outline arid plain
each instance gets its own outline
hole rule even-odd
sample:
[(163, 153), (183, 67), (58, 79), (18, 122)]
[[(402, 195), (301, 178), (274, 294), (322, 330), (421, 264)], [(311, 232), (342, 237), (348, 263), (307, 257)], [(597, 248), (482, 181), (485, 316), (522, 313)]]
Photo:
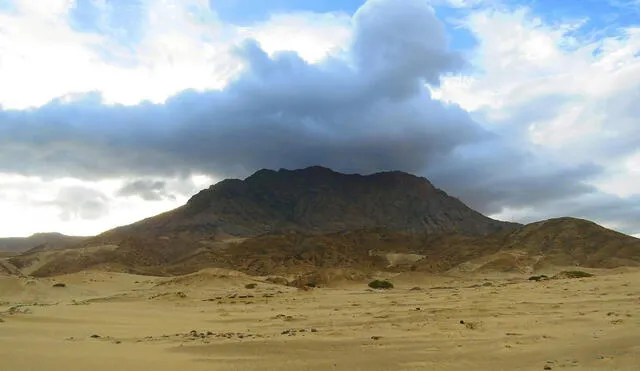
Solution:
[[(640, 370), (640, 269), (619, 268), (611, 270), (589, 270), (596, 275), (590, 278), (529, 281), (527, 275), (506, 274), (469, 275), (453, 274), (434, 276), (409, 272), (384, 276), (396, 285), (392, 290), (371, 290), (366, 282), (336, 282), (326, 287), (304, 290), (270, 283), (261, 278), (223, 269), (209, 269), (185, 276), (165, 278), (91, 271), (49, 278), (0, 276), (0, 371), (53, 370), (447, 370)], [(52, 287), (57, 283), (64, 283), (66, 287)]]

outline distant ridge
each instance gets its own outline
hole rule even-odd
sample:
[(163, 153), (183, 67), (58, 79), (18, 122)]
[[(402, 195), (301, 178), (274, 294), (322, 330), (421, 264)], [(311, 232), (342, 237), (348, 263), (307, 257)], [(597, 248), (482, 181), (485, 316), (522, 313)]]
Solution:
[(49, 233), (37, 233), (27, 237), (16, 237), (0, 238), (0, 251), (9, 252), (24, 252), (30, 250), (36, 251), (63, 248), (84, 241), (88, 237), (70, 236), (55, 232)]

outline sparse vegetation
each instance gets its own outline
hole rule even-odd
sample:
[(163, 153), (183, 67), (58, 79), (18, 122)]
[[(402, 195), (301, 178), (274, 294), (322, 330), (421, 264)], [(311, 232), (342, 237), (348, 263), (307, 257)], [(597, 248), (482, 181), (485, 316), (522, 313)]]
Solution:
[(391, 289), (395, 286), (392, 283), (386, 280), (374, 280), (368, 284), (369, 287), (373, 289)]
[(594, 275), (590, 273), (582, 271), (577, 270), (574, 270), (570, 271), (565, 271), (561, 272), (554, 277), (561, 278), (582, 278), (593, 277)]
[(543, 274), (543, 275), (530, 276), (528, 280), (532, 281), (536, 281), (547, 280), (548, 278), (548, 276)]
[[(475, 330), (480, 328), (484, 324), (481, 322), (473, 322), (468, 321), (464, 322), (464, 324), (465, 327), (470, 330)], [(462, 324), (462, 321), (461, 322)]]
[(257, 287), (257, 283), (249, 283), (249, 284), (244, 285), (245, 289), (255, 289)]

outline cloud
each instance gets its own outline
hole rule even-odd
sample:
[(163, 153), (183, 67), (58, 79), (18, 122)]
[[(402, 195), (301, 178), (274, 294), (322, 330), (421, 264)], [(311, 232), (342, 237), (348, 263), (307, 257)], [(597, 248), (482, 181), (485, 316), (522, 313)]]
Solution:
[[(615, 33), (604, 36), (580, 31), (589, 24), (585, 20), (547, 24), (525, 7), (510, 9), (504, 6), (486, 8), (470, 13), (462, 24), (480, 41), (471, 56), (472, 62), (479, 70), (471, 76), (447, 76), (434, 95), (445, 101), (457, 103), (468, 110), (473, 118), (488, 130), (502, 134), (518, 145), (520, 153), (527, 151), (531, 158), (514, 166), (508, 158), (519, 151), (503, 153), (503, 159), (493, 166), (490, 159), (477, 162), (465, 160), (459, 169), (449, 171), (467, 175), (461, 179), (481, 179), (482, 186), (476, 192), (455, 182), (453, 174), (443, 178), (447, 188), (454, 190), (473, 205), (501, 217), (526, 221), (554, 216), (570, 215), (589, 218), (627, 232), (638, 232), (640, 227), (631, 222), (640, 218), (638, 193), (636, 185), (640, 186), (633, 159), (639, 152), (640, 127), (636, 123), (639, 112), (636, 102), (640, 100), (640, 32), (633, 26), (621, 27)], [(493, 149), (490, 156), (499, 159), (500, 150)], [(490, 173), (499, 169), (507, 169), (497, 174)], [(497, 212), (501, 204), (505, 210)]]
[(118, 194), (120, 196), (137, 196), (147, 201), (157, 201), (165, 199), (175, 200), (176, 198), (174, 195), (167, 193), (165, 181), (153, 180), (136, 180), (125, 184), (119, 189)]
[(305, 61), (313, 63), (320, 61), (328, 56), (344, 52), (351, 39), (351, 17), (345, 13), (337, 12), (326, 13), (296, 12), (294, 13), (276, 13), (269, 17), (266, 21), (247, 27), (238, 28), (240, 37), (253, 39), (257, 41), (262, 49), (270, 55), (282, 50), (294, 51)]
[(161, 103), (168, 97), (186, 89), (204, 90), (221, 88), (239, 69), (238, 63), (230, 58), (229, 50), (238, 39), (233, 28), (221, 24), (206, 3), (199, 0), (170, 0), (160, 1), (138, 0), (125, 1), (83, 0), (53, 0), (42, 6), (28, 0), (14, 0), (16, 10), (1, 13), (0, 54), (0, 107), (21, 109), (40, 106), (60, 96), (100, 90), (105, 102), (132, 105), (144, 100)]
[[(637, 35), (630, 29), (615, 37), (597, 41), (577, 39), (574, 33), (581, 23), (548, 26), (523, 10), (512, 12), (483, 9), (478, 1), (464, 24), (478, 39), (478, 48), (466, 59), (451, 49), (443, 24), (425, 0), (370, 0), (350, 18), (341, 13), (276, 15), (256, 25), (239, 28), (222, 24), (204, 1), (170, 2), (175, 11), (159, 2), (140, 2), (140, 25), (124, 46), (110, 30), (109, 10), (98, 14), (105, 19), (99, 29), (74, 30), (69, 24), (54, 22), (56, 33), (84, 60), (98, 60), (91, 70), (80, 62), (57, 73), (52, 67), (38, 71), (50, 88), (37, 99), (58, 97), (30, 109), (0, 109), (0, 172), (54, 178), (67, 176), (92, 182), (116, 178), (122, 181), (104, 203), (98, 194), (78, 199), (81, 206), (66, 203), (70, 198), (61, 194), (59, 205), (67, 205), (71, 215), (89, 218), (102, 215), (127, 196), (167, 203), (176, 192), (168, 179), (187, 179), (194, 174), (207, 174), (214, 177), (245, 176), (260, 168), (298, 168), (311, 165), (324, 165), (341, 171), (367, 173), (385, 170), (403, 170), (428, 176), (433, 182), (483, 212), (522, 220), (564, 213), (607, 221), (633, 233), (639, 229), (622, 219), (640, 218), (635, 196), (626, 199), (600, 191), (599, 181), (633, 152), (640, 133), (632, 118), (637, 117)], [(14, 81), (15, 87), (27, 79), (27, 71), (14, 66), (22, 78)], [(0, 101), (23, 108), (6, 93)], [(302, 37), (280, 40), (298, 28)], [(9, 35), (18, 36), (22, 28), (13, 28)], [(319, 40), (317, 49), (304, 40)], [(33, 56), (47, 57), (32, 48)], [(183, 192), (192, 190), (184, 181)]]
[(152, 202), (146, 201), (139, 197), (125, 197), (118, 194), (121, 189), (136, 180), (116, 179), (105, 179), (98, 181), (85, 181), (69, 178), (45, 178), (34, 176), (28, 177), (0, 172), (0, 236), (27, 236), (36, 232), (55, 231), (71, 235), (93, 235), (112, 227), (131, 223), (168, 210), (184, 203), (193, 193), (217, 181), (201, 174), (190, 178), (163, 178), (166, 194), (173, 195), (176, 199), (166, 198)]
[(482, 140), (490, 135), (472, 122), (464, 111), (454, 106), (447, 106), (431, 99), (424, 83), (438, 84), (438, 75), (461, 68), (461, 57), (448, 50), (443, 28), (430, 7), (418, 0), (406, 0), (403, 4), (387, 1), (370, 1), (355, 14), (353, 45), (346, 56), (327, 58), (315, 64), (309, 63), (293, 52), (281, 52), (270, 56), (253, 41), (248, 40), (239, 47), (236, 54), (244, 63), (245, 70), (222, 90), (205, 92), (185, 91), (170, 98), (163, 104), (143, 103), (135, 106), (105, 105), (100, 93), (65, 96), (37, 109), (0, 112), (2, 158), (11, 160), (0, 163), (2, 169), (16, 173), (62, 175), (88, 179), (115, 176), (169, 176), (199, 172), (228, 175), (245, 174), (259, 168), (300, 167), (319, 163), (346, 171), (370, 171), (390, 169), (422, 170), (429, 156), (446, 153), (462, 143)]
[(44, 206), (52, 205), (60, 209), (59, 217), (64, 221), (75, 220), (73, 219), (95, 220), (103, 217), (109, 213), (109, 198), (104, 194), (98, 190), (87, 188), (80, 186), (69, 186), (61, 189), (54, 200), (42, 202)]

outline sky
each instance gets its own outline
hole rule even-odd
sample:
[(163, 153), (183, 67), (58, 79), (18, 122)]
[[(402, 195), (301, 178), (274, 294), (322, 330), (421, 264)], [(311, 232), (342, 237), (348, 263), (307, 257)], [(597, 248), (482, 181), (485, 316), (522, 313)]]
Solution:
[(640, 238), (640, 0), (298, 0), (0, 0), (0, 236), (21, 236), (52, 231), (76, 235), (91, 235), (178, 207), (199, 190), (227, 177), (243, 178), (260, 169), (299, 168), (315, 165), (364, 174), (397, 169), (420, 175), (477, 210), (495, 218), (525, 223), (560, 216), (581, 217)]

